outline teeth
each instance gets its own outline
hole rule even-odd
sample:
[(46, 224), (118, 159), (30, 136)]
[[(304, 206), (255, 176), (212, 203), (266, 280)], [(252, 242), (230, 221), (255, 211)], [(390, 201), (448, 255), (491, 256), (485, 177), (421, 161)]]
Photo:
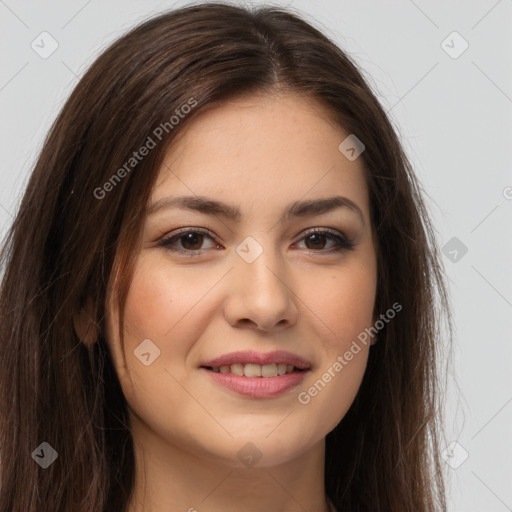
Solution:
[(244, 374), (244, 366), (241, 364), (232, 364), (231, 367), (231, 373), (238, 376), (243, 376)]
[(278, 374), (277, 369), (277, 365), (274, 363), (271, 364), (261, 365), (261, 373), (262, 377), (276, 377)]
[(262, 369), (261, 365), (253, 364), (246, 364), (244, 367), (244, 376), (247, 377), (261, 377), (262, 373)]
[(238, 363), (230, 365), (223, 365), (217, 368), (211, 368), (215, 373), (231, 374), (239, 376), (252, 377), (263, 377), (267, 378), (280, 376), (288, 373), (292, 373), (295, 369), (294, 365), (283, 363), (274, 363), (262, 365), (250, 363), (244, 364)]

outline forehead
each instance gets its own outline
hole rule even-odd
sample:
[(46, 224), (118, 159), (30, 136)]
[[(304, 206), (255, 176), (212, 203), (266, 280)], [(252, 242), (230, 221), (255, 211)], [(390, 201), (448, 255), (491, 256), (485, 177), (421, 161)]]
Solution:
[(152, 203), (165, 197), (186, 194), (213, 196), (251, 208), (269, 209), (299, 199), (310, 199), (341, 194), (356, 202), (368, 217), (368, 197), (364, 165), (361, 157), (351, 161), (337, 147), (350, 135), (344, 128), (335, 123), (324, 106), (309, 95), (289, 94), (251, 96), (220, 104), (203, 112), (180, 132), (167, 152), (151, 197)]

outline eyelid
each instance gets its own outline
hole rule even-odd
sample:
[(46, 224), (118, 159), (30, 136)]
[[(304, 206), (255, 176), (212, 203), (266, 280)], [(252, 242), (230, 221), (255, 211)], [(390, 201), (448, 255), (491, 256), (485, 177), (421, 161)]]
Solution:
[(337, 243), (337, 248), (326, 250), (317, 250), (319, 251), (310, 250), (313, 252), (317, 252), (321, 254), (328, 254), (345, 250), (352, 251), (355, 249), (356, 243), (355, 239), (350, 238), (344, 233), (336, 229), (325, 227), (316, 227), (314, 228), (310, 228), (302, 232), (296, 242), (292, 243), (294, 245), (310, 235), (318, 233), (330, 235), (329, 238)]
[[(355, 241), (347, 236), (342, 232), (336, 229), (325, 227), (314, 227), (301, 232), (295, 242), (291, 243), (294, 245), (311, 235), (318, 233), (328, 235), (328, 238), (336, 243), (335, 247), (326, 250), (322, 249), (319, 250), (309, 249), (312, 253), (329, 254), (344, 251), (353, 251), (356, 245)], [(165, 248), (169, 247), (168, 250), (174, 252), (190, 256), (199, 255), (207, 249), (190, 250), (177, 248), (171, 246), (171, 242), (176, 239), (179, 239), (182, 234), (195, 233), (205, 235), (211, 239), (217, 246), (222, 245), (217, 242), (216, 235), (208, 229), (199, 227), (187, 226), (178, 229), (165, 236), (158, 242), (158, 246)]]
[(171, 252), (180, 254), (186, 256), (195, 256), (203, 253), (206, 249), (192, 250), (188, 250), (175, 247), (172, 247), (171, 242), (176, 239), (178, 239), (188, 233), (198, 233), (206, 236), (212, 239), (212, 240), (218, 247), (219, 244), (216, 239), (216, 235), (208, 229), (199, 227), (187, 226), (188, 227), (183, 227), (173, 231), (169, 234), (162, 237), (157, 245)]
[(317, 233), (326, 233), (346, 239), (348, 241), (348, 237), (342, 232), (332, 228), (322, 227), (316, 227), (312, 228), (309, 228), (299, 234), (299, 238), (296, 240), (300, 241), (303, 238), (309, 235)]

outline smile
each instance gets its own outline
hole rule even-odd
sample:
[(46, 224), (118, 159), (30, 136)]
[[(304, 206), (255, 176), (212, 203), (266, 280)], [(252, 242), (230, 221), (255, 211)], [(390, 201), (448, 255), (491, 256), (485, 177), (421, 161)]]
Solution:
[(280, 350), (267, 353), (263, 353), (255, 351), (243, 351), (233, 352), (204, 362), (200, 367), (214, 383), (239, 395), (254, 398), (268, 398), (280, 395), (298, 386), (311, 370), (310, 362), (299, 355)]
[(291, 364), (281, 363), (274, 363), (262, 365), (251, 363), (236, 363), (231, 365), (223, 365), (219, 367), (208, 367), (206, 368), (216, 373), (229, 374), (245, 377), (255, 377), (272, 378), (304, 370), (298, 368)]

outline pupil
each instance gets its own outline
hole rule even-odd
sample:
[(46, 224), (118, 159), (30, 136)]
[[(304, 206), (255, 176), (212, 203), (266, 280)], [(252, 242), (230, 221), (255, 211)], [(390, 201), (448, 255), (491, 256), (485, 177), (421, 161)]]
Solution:
[(310, 241), (313, 240), (313, 244), (316, 246), (318, 246), (320, 241), (319, 239), (321, 238), (325, 238), (325, 235), (320, 235), (315, 233), (315, 234), (310, 235), (308, 238)]
[[(190, 244), (194, 245), (198, 244), (197, 239), (203, 236), (200, 234), (192, 233), (188, 233), (190, 234), (185, 235), (185, 244)], [(199, 249), (201, 245), (201, 242), (199, 242), (199, 247), (188, 247), (189, 249), (194, 250)], [(195, 242), (193, 241), (196, 240)]]

